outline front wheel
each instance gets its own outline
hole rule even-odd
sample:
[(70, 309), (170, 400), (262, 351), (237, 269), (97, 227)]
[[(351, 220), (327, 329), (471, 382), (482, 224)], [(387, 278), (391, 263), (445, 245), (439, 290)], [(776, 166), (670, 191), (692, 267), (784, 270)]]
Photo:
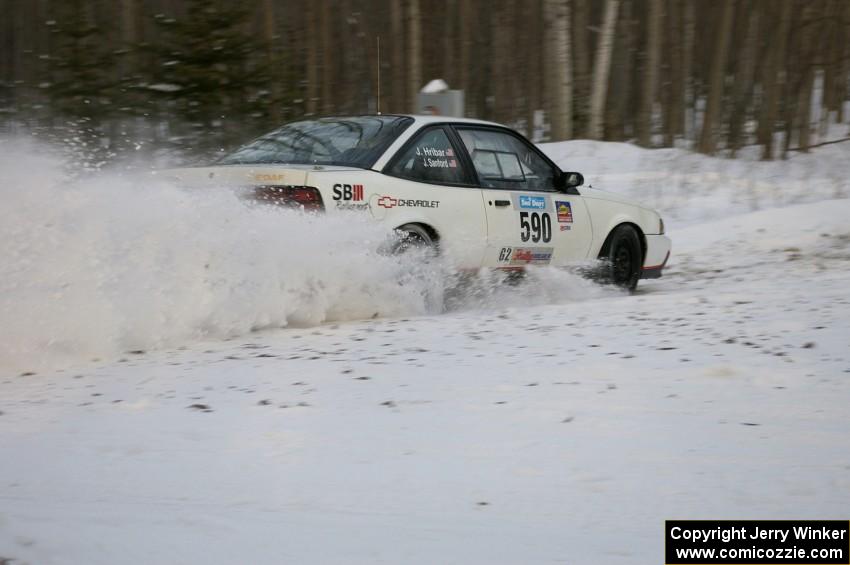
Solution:
[(642, 255), (639, 235), (633, 227), (628, 225), (621, 225), (616, 228), (610, 237), (607, 255), (600, 257), (608, 261), (608, 278), (615, 285), (631, 290), (635, 289), (641, 274), (642, 262)]

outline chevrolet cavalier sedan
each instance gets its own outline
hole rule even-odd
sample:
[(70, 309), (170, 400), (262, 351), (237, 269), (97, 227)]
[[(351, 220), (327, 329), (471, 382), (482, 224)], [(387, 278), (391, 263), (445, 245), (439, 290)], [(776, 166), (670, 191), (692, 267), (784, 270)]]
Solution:
[(461, 269), (490, 268), (520, 270), (530, 265), (566, 266), (591, 259), (603, 259), (604, 279), (633, 290), (640, 279), (660, 277), (670, 255), (671, 241), (664, 234), (664, 224), (658, 212), (622, 196), (584, 187), (581, 173), (563, 171), (538, 148), (513, 129), (480, 120), (415, 115), (364, 115), (310, 119), (289, 123), (241, 147), (210, 166), (174, 169), (164, 173), (187, 186), (228, 185), (244, 187), (255, 200), (327, 214), (362, 213), (402, 233), (407, 243), (430, 247)]

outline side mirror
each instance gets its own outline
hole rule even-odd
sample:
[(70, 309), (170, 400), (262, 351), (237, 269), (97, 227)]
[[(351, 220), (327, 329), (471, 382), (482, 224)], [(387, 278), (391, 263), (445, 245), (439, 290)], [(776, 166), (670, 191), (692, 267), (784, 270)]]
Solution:
[(559, 181), (560, 188), (566, 189), (575, 188), (582, 186), (584, 182), (584, 178), (582, 174), (578, 172), (562, 172)]

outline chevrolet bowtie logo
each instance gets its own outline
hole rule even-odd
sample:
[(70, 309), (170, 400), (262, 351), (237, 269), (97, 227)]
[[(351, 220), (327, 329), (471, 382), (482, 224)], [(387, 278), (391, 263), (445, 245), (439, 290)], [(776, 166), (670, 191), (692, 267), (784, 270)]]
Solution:
[(378, 205), (385, 208), (392, 208), (396, 206), (398, 201), (394, 198), (389, 196), (382, 196), (377, 202)]

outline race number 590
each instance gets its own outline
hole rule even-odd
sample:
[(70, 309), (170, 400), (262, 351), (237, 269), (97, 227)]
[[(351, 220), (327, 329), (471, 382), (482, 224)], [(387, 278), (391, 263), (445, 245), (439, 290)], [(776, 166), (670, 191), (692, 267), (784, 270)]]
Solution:
[(526, 242), (530, 240), (535, 243), (542, 241), (548, 243), (551, 239), (551, 219), (549, 213), (525, 212), (520, 212), (521, 241)]

